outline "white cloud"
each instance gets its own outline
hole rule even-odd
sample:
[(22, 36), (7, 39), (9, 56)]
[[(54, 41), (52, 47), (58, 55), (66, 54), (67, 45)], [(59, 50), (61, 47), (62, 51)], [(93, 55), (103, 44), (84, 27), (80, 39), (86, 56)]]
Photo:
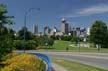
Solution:
[(76, 10), (75, 12), (71, 14), (71, 13), (66, 15), (66, 17), (74, 17), (87, 16), (95, 14), (105, 13), (108, 12), (108, 5), (100, 4), (102, 5), (98, 5), (85, 8)]

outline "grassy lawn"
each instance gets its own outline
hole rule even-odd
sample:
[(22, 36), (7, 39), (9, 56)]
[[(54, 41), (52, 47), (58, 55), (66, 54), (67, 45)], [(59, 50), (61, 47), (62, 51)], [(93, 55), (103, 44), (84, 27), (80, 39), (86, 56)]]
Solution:
[[(55, 44), (46, 50), (51, 51), (66, 51), (66, 47), (70, 48), (69, 49), (69, 51), (73, 51), (74, 52), (79, 51), (79, 48), (75, 46), (68, 46), (72, 43), (68, 41), (63, 41), (57, 40), (53, 43)], [(80, 50), (80, 52), (98, 52), (98, 50), (97, 48), (92, 48), (94, 47), (87, 48), (81, 47)], [(108, 49), (101, 48), (101, 50), (99, 52), (108, 52)]]
[(63, 66), (65, 68), (69, 71), (108, 71), (108, 70), (105, 70), (101, 69), (91, 66), (79, 63), (75, 62), (68, 61), (59, 59), (53, 59), (53, 62), (58, 64), (59, 65)]

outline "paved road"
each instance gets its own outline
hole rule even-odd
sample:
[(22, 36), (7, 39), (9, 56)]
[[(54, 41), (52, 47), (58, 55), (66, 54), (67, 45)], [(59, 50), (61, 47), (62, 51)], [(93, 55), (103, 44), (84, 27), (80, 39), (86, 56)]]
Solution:
[[(47, 55), (51, 57), (54, 57), (63, 59), (73, 61), (79, 62), (85, 64), (86, 64), (100, 68), (108, 70), (108, 53), (84, 53), (80, 52), (82, 53), (78, 52), (39, 52), (40, 53), (46, 54)], [(33, 52), (33, 53), (36, 51), (26, 51), (29, 52)], [(37, 52), (37, 53), (38, 53), (38, 52)]]
[(73, 61), (79, 62), (85, 64), (91, 65), (96, 67), (108, 70), (108, 54), (104, 53), (79, 53), (65, 52), (41, 52), (41, 53), (49, 55), (49, 56), (59, 58), (68, 60)]

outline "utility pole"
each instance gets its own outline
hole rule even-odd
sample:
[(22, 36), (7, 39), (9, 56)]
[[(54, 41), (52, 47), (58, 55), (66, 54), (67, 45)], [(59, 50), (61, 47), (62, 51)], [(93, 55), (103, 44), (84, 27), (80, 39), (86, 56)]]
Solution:
[(25, 53), (26, 48), (25, 44), (26, 40), (26, 28), (27, 30), (26, 25), (26, 21), (28, 13), (33, 10), (40, 11), (40, 8), (30, 8), (30, 10), (29, 8), (27, 12), (25, 12), (24, 21), (24, 36), (22, 37), (24, 37), (23, 41), (24, 53)]

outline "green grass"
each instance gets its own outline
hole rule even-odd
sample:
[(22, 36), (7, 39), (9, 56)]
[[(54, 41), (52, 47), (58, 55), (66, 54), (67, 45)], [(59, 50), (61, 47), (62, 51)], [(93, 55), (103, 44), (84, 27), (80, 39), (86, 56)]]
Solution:
[[(66, 41), (57, 40), (53, 43), (55, 44), (46, 50), (51, 51), (66, 51), (66, 47), (69, 47), (69, 51), (71, 51), (75, 52), (79, 51), (79, 48), (74, 46), (70, 46), (68, 45), (72, 43), (68, 41)], [(87, 48), (81, 47), (80, 50), (80, 52), (98, 52), (98, 49), (96, 48), (92, 48), (94, 47)], [(108, 52), (108, 49), (102, 48), (101, 49), (99, 52)]]
[(68, 70), (69, 71), (108, 71), (108, 70), (105, 70), (91, 66), (79, 63), (75, 62), (69, 61), (58, 59), (53, 59), (53, 63), (55, 63), (62, 66)]

